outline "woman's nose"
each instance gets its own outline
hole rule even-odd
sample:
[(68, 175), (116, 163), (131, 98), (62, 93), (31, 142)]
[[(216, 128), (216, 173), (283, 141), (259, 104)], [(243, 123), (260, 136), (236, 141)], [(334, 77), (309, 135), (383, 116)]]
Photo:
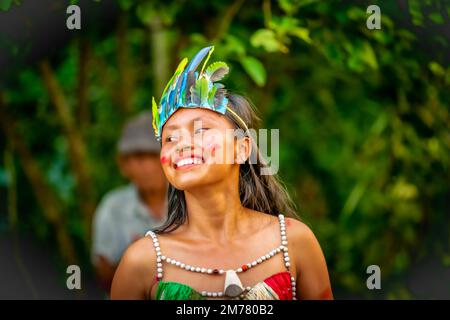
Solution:
[(185, 152), (190, 151), (192, 151), (193, 147), (192, 145), (188, 144), (184, 143), (186, 142), (181, 141), (176, 148), (176, 152), (182, 154)]

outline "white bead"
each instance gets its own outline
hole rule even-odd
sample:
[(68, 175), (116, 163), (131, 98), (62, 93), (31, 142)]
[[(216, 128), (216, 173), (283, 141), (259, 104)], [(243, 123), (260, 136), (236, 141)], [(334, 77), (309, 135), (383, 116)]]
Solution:
[(248, 268), (251, 268), (253, 266), (251, 265), (253, 264), (249, 263), (247, 264)]
[(176, 266), (180, 266), (181, 264), (181, 262), (177, 261), (176, 264)]
[(162, 273), (158, 273), (158, 278), (162, 278), (163, 274), (162, 276)]
[(213, 297), (217, 297), (218, 295), (215, 291), (212, 295)]
[(195, 270), (196, 272), (200, 272), (201, 270), (201, 268), (200, 267), (196, 267)]
[(160, 268), (162, 267), (162, 263), (157, 263), (157, 267)]
[(185, 268), (186, 270), (190, 270), (191, 266), (189, 265), (185, 265)]
[(165, 256), (161, 256), (162, 261), (163, 260), (166, 260), (166, 257)]
[(226, 272), (222, 269), (220, 269), (219, 272), (219, 274), (222, 274)]
[(157, 261), (158, 263), (162, 261), (161, 259), (162, 258), (158, 256), (157, 259)]
[(287, 262), (285, 263), (286, 267), (289, 267), (291, 265), (289, 264), (291, 263)]
[(285, 217), (281, 214), (280, 214), (277, 216), (281, 219), (283, 219)]
[(266, 259), (266, 257), (265, 256), (261, 256), (261, 258), (264, 262)]
[(218, 292), (218, 296), (221, 297), (223, 296), (223, 292)]
[(268, 254), (266, 254), (265, 257), (267, 259), (269, 259), (271, 256)]
[(262, 259), (260, 258), (258, 258), (257, 261), (258, 264), (262, 263)]
[(205, 291), (203, 291), (201, 292), (202, 296), (206, 296), (207, 294), (207, 292)]
[(246, 288), (247, 291), (250, 291), (251, 289), (250, 285), (249, 287), (248, 285)]
[(238, 268), (236, 272), (240, 273), (241, 272), (244, 270), (242, 268)]
[(191, 271), (195, 271), (195, 267), (192, 266), (190, 269)]
[(163, 271), (163, 269), (161, 268), (157, 268), (157, 272), (160, 273), (164, 272)]
[(252, 266), (256, 266), (257, 262), (255, 261), (254, 260), (251, 264)]
[(276, 250), (277, 253), (281, 252), (281, 250), (282, 249), (278, 248)]
[(212, 274), (212, 269), (208, 269), (207, 272), (208, 274)]
[(285, 240), (286, 242), (287, 238), (286, 236), (282, 236), (281, 238), (284, 242)]
[(212, 293), (211, 292), (207, 292), (207, 296), (210, 297), (212, 296)]
[(203, 273), (204, 273), (208, 270), (205, 268), (201, 268), (200, 272), (201, 271)]
[(287, 234), (286, 233), (285, 231), (281, 231), (281, 235), (283, 236)]
[(155, 249), (156, 251), (160, 251), (162, 250), (158, 247), (156, 247)]
[(285, 241), (282, 241), (282, 245), (286, 245), (285, 246), (288, 244), (287, 241), (283, 240)]
[(170, 258), (166, 258), (166, 261), (169, 263), (171, 263), (171, 259)]
[(176, 260), (172, 260), (171, 263), (173, 265), (175, 265), (177, 261)]
[(186, 265), (183, 263), (181, 263), (180, 266), (181, 268), (185, 268)]

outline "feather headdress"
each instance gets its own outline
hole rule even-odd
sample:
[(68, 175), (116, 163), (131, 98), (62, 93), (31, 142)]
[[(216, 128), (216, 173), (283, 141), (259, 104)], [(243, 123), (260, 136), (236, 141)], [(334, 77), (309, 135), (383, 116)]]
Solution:
[[(227, 106), (228, 100), (225, 95), (226, 91), (223, 84), (218, 82), (229, 72), (229, 66), (224, 62), (220, 61), (212, 63), (207, 67), (205, 67), (211, 55), (214, 50), (213, 46), (202, 48), (189, 63), (186, 57), (180, 63), (163, 91), (161, 99), (158, 106), (153, 96), (152, 101), (153, 127), (157, 138), (160, 142), (162, 129), (164, 125), (171, 115), (181, 107), (188, 108), (206, 108), (217, 112), (223, 114), (228, 110), (243, 123), (244, 128), (248, 128), (240, 117), (232, 110)], [(197, 69), (206, 56), (206, 58), (199, 72)]]

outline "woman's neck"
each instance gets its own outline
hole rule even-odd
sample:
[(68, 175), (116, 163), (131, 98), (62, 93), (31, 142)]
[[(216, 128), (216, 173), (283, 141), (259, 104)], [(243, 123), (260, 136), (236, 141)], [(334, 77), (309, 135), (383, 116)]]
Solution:
[(237, 186), (222, 185), (220, 186), (215, 185), (194, 189), (196, 190), (185, 191), (185, 196), (188, 214), (188, 220), (186, 226), (190, 232), (194, 233), (207, 242), (220, 244), (225, 243), (241, 234), (245, 233), (248, 223), (248, 218), (247, 209), (243, 207), (241, 203)]

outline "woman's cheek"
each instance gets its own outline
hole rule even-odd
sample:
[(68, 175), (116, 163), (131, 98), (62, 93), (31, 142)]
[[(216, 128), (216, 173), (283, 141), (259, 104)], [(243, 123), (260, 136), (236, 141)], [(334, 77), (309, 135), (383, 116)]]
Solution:
[(168, 157), (163, 155), (162, 157), (161, 155), (160, 161), (161, 159), (161, 164), (164, 165), (168, 164), (169, 163), (169, 159)]
[(164, 146), (161, 150), (160, 157), (160, 161), (162, 166), (165, 167), (165, 166), (170, 164), (171, 154), (171, 152), (169, 148), (164, 148)]
[(209, 137), (205, 142), (205, 147), (204, 145), (203, 152), (204, 156), (207, 160), (207, 162), (212, 163), (212, 162), (216, 163), (219, 161), (220, 164), (220, 159), (217, 159), (216, 160), (216, 155), (219, 153), (222, 148), (221, 144), (213, 137)]

